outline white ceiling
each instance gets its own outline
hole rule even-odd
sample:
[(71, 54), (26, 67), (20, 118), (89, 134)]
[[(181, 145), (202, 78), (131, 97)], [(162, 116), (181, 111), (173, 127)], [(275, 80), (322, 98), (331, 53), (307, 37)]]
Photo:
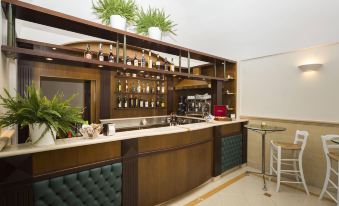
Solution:
[[(173, 38), (164, 38), (167, 41), (232, 59), (240, 60), (294, 50), (324, 44), (339, 42), (339, 0), (238, 0), (216, 0), (212, 1), (200, 0), (137, 0), (138, 3), (146, 8), (150, 4), (156, 7), (163, 8), (177, 24), (177, 36)], [(25, 0), (28, 2), (82, 18), (98, 22), (91, 9), (91, 0), (48, 0)], [(47, 38), (46, 31), (40, 36), (35, 33), (40, 28), (24, 22), (22, 29), (19, 30), (19, 36), (35, 38), (40, 39)], [(60, 43), (85, 38), (78, 35), (75, 36), (58, 32), (62, 37), (57, 40)]]

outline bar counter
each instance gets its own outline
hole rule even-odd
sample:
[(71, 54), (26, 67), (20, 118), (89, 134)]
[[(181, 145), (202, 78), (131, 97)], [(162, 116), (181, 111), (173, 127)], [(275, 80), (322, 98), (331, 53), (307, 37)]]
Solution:
[[(0, 152), (0, 205), (52, 205), (92, 204), (107, 205), (138, 205), (145, 206), (159, 204), (186, 193), (227, 170), (247, 162), (247, 132), (244, 127), (248, 120), (238, 120), (229, 122), (214, 121), (209, 123), (199, 123), (122, 132), (118, 132), (113, 136), (100, 136), (95, 139), (74, 138), (57, 140), (55, 145), (51, 146), (39, 147), (28, 144), (15, 145), (9, 146)], [(19, 204), (18, 200), (24, 203)]]

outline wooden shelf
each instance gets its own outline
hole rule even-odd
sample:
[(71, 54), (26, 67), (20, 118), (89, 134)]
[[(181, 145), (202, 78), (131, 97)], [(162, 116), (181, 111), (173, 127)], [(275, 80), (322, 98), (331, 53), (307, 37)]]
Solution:
[[(201, 75), (196, 75), (184, 73), (159, 70), (145, 68), (129, 65), (118, 63), (111, 63), (109, 62), (90, 59), (86, 59), (82, 57), (76, 56), (60, 53), (47, 51), (36, 49), (30, 49), (15, 47), (10, 47), (2, 45), (1, 50), (6, 53), (12, 55), (14, 54), (22, 59), (24, 59), (42, 62), (50, 63), (65, 64), (75, 66), (79, 66), (100, 69), (113, 69), (115, 70), (121, 68), (128, 70), (139, 72), (141, 71), (152, 74), (156, 74), (163, 75), (161, 74), (178, 76), (195, 79), (209, 79), (214, 80), (227, 81), (226, 79), (217, 77), (213, 77)], [(53, 60), (46, 60), (50, 58)]]
[(152, 78), (138, 77), (126, 76), (122, 76), (116, 75), (115, 78), (126, 79), (142, 80), (147, 81), (166, 81), (166, 78), (165, 80), (161, 79)]
[(155, 109), (153, 110), (158, 109), (167, 109), (167, 107), (147, 107), (149, 108), (143, 107), (142, 108), (140, 107), (136, 108), (113, 108), (116, 110), (134, 110), (143, 109), (148, 110)]
[(140, 93), (126, 92), (115, 92), (115, 94), (120, 95), (137, 95), (141, 96), (145, 95), (154, 96), (164, 96), (168, 94), (164, 93), (166, 94), (160, 93), (162, 94), (150, 93)]
[(231, 60), (190, 49), (161, 41), (155, 40), (144, 36), (120, 30), (107, 26), (86, 20), (51, 10), (31, 4), (16, 0), (2, 0), (2, 6), (5, 14), (7, 14), (7, 6), (11, 4), (15, 12), (14, 11), (15, 18), (39, 24), (64, 30), (95, 37), (112, 41), (116, 41), (117, 39), (122, 43), (125, 35), (127, 44), (175, 55), (181, 55), (186, 58), (190, 52), (190, 58), (207, 62), (213, 62), (217, 61), (219, 63), (225, 62), (236, 63), (236, 61)]

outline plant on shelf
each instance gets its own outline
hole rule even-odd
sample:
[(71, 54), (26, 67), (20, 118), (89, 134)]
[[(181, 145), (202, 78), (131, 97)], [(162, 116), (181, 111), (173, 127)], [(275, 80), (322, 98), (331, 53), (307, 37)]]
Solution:
[(161, 40), (163, 31), (165, 33), (170, 33), (174, 35), (176, 35), (174, 32), (174, 28), (176, 25), (173, 21), (169, 19), (170, 16), (165, 14), (164, 10), (149, 7), (147, 11), (145, 11), (142, 7), (138, 13), (136, 20), (136, 29), (138, 33), (148, 35), (149, 37)]
[(111, 24), (112, 27), (123, 30), (126, 30), (126, 22), (133, 23), (135, 22), (135, 18), (138, 10), (138, 8), (134, 1), (135, 0), (98, 0), (97, 3), (92, 2), (92, 7), (93, 9), (95, 14), (101, 19), (102, 23), (107, 24), (105, 25)]
[(0, 115), (0, 127), (4, 127), (16, 125), (23, 127), (28, 126), (32, 143), (40, 146), (53, 144), (57, 134), (63, 134), (69, 132), (74, 124), (83, 123), (82, 114), (82, 109), (79, 107), (74, 107), (70, 106), (70, 102), (74, 99), (75, 95), (63, 100), (64, 95), (58, 92), (53, 98), (49, 99), (37, 90), (33, 84), (32, 86), (28, 86), (24, 95), (17, 94), (17, 96), (11, 96), (7, 90), (5, 90), (4, 96), (0, 95), (0, 105), (3, 106), (6, 112)]

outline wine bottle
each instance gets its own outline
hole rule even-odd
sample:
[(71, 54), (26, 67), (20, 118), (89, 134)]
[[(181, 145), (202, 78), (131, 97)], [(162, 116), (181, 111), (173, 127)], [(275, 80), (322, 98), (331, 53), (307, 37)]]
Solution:
[(145, 67), (146, 66), (146, 62), (144, 52), (144, 50), (142, 50), (142, 54), (141, 63), (141, 67)]
[(151, 69), (152, 69), (153, 64), (152, 57), (152, 53), (150, 49), (149, 53), (148, 62), (148, 68)]
[(160, 90), (161, 90), (159, 81), (157, 81), (156, 93), (159, 94), (160, 94)]
[(151, 100), (151, 106), (153, 109), (155, 105), (153, 104), (155, 103), (153, 97)]
[(118, 81), (117, 89), (119, 93), (122, 91), (122, 87), (120, 79)]
[(132, 65), (132, 64), (131, 60), (129, 56), (127, 56), (126, 59), (126, 64), (128, 65)]
[(147, 81), (146, 88), (146, 93), (149, 94), (150, 93), (150, 89), (149, 84)]
[(138, 66), (139, 64), (139, 62), (137, 58), (137, 54), (136, 52), (134, 58), (133, 62), (134, 66)]
[(138, 108), (139, 106), (139, 100), (137, 96), (135, 96), (134, 100), (135, 104), (135, 108)]
[(99, 60), (100, 61), (104, 61), (104, 56), (103, 52), (102, 43), (99, 44), (98, 61)]
[(113, 45), (111, 43), (110, 46), (110, 52), (108, 57), (108, 61), (111, 63), (114, 63), (113, 49)]
[(163, 98), (161, 101), (161, 107), (164, 108), (165, 106), (165, 102)]
[(145, 108), (148, 108), (149, 106), (149, 102), (147, 98), (145, 101)]
[(168, 71), (168, 65), (167, 56), (165, 59), (164, 66), (164, 70), (167, 71)]
[(160, 61), (160, 57), (158, 53), (157, 55), (156, 67), (159, 71), (160, 69), (161, 64)]
[(175, 70), (174, 62), (173, 57), (170, 65), (170, 71), (174, 72)]
[(118, 108), (122, 108), (122, 100), (120, 96), (118, 96), (117, 102)]
[(129, 89), (128, 80), (125, 80), (125, 92), (129, 92)]
[(156, 99), (156, 107), (160, 107), (160, 101), (158, 97)]
[(143, 98), (140, 98), (139, 103), (139, 107), (142, 108), (144, 107), (144, 102)]
[(128, 99), (127, 94), (124, 99), (124, 108), (128, 108)]
[(134, 108), (134, 100), (132, 95), (130, 95), (130, 100), (129, 98), (130, 102), (130, 106), (128, 107), (133, 108)]
[(141, 89), (140, 80), (138, 80), (137, 85), (137, 93), (141, 93)]
[(84, 58), (87, 59), (92, 59), (92, 53), (90, 47), (90, 46), (88, 43), (87, 46), (85, 53), (84, 51)]

